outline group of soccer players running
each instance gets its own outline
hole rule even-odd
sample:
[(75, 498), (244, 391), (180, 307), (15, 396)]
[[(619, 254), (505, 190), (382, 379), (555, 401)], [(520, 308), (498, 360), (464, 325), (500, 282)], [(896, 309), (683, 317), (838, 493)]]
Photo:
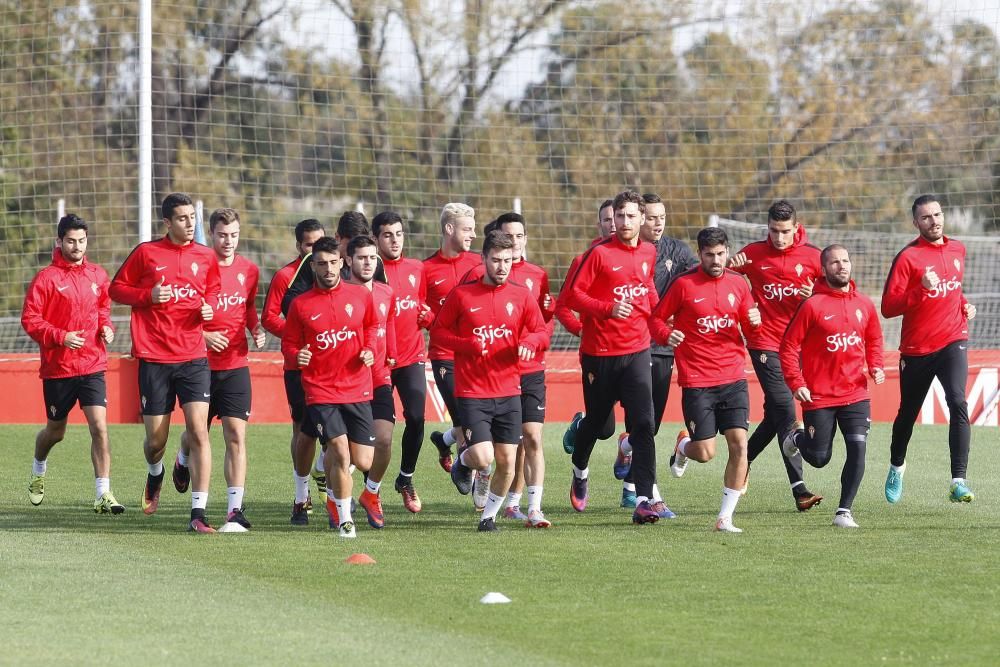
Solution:
[[(545, 362), (556, 319), (579, 340), (584, 405), (563, 436), (563, 447), (572, 457), (571, 507), (582, 513), (588, 504), (589, 459), (597, 440), (614, 436), (614, 404), (621, 403), (626, 421), (612, 472), (623, 481), (622, 502), (638, 525), (673, 517), (657, 486), (655, 444), (676, 359), (684, 423), (670, 458), (670, 473), (681, 478), (691, 460), (705, 462), (714, 458), (716, 434), (724, 435), (729, 452), (716, 531), (738, 532), (732, 514), (748, 486), (750, 464), (777, 437), (797, 510), (806, 511), (823, 500), (804, 485), (802, 459), (819, 468), (829, 463), (837, 427), (847, 448), (834, 526), (856, 529), (851, 507), (864, 473), (870, 410), (867, 376), (884, 383), (882, 331), (875, 305), (854, 285), (848, 248), (811, 246), (791, 204), (778, 200), (768, 210), (767, 237), (731, 255), (726, 232), (714, 226), (697, 233), (697, 256), (681, 241), (664, 236), (665, 206), (659, 196), (625, 191), (598, 207), (599, 236), (573, 261), (557, 299), (552, 299), (546, 270), (526, 261), (527, 226), (521, 214), (505, 213), (485, 226), (481, 255), (469, 251), (477, 229), (474, 209), (456, 202), (445, 205), (440, 215), (441, 248), (424, 261), (404, 257), (405, 225), (398, 213), (381, 211), (370, 223), (360, 212), (344, 213), (332, 238), (313, 218), (295, 225), (297, 257), (273, 275), (260, 319), (254, 309), (260, 270), (237, 252), (241, 220), (233, 208), (216, 209), (209, 218), (211, 248), (194, 243), (196, 212), (188, 195), (166, 196), (161, 207), (166, 235), (135, 247), (113, 279), (86, 258), (88, 224), (73, 214), (60, 219), (51, 265), (38, 272), (25, 297), (21, 323), (39, 345), (47, 423), (38, 434), (28, 490), (31, 504), (43, 502), (47, 453), (64, 437), (68, 413), (78, 402), (90, 426), (96, 495), (94, 512), (118, 514), (126, 510), (111, 492), (104, 375), (113, 332), (110, 301), (131, 306), (132, 356), (137, 359), (148, 471), (140, 505), (147, 515), (158, 510), (171, 412), (179, 401), (186, 422), (171, 477), (176, 490), (191, 493), (190, 531), (216, 532), (205, 517), (212, 462), (208, 426), (219, 416), (224, 435), (228, 508), (221, 532), (249, 531), (243, 500), (246, 471), (246, 426), (252, 410), (247, 331), (258, 349), (265, 345), (265, 329), (281, 340), (295, 486), (291, 524), (307, 526), (312, 506), (310, 479), (314, 480), (333, 529), (355, 538), (353, 471), (365, 478), (358, 502), (373, 529), (386, 525), (379, 489), (390, 464), (395, 415), (393, 389), (403, 407), (400, 466), (394, 486), (408, 512), (423, 509), (413, 479), (424, 436), (427, 356), (454, 428), (429, 434), (440, 463), (461, 494), (473, 494), (480, 531), (493, 532), (499, 515), (542, 529), (551, 525), (541, 509), (544, 476)], [(966, 403), (968, 321), (976, 314), (961, 292), (966, 249), (944, 235), (940, 202), (926, 194), (911, 208), (918, 237), (899, 252), (889, 270), (880, 307), (885, 317), (902, 316), (899, 411), (893, 425), (886, 499), (895, 504), (902, 496), (906, 450), (920, 406), (935, 376), (943, 386), (950, 413), (951, 501), (970, 502), (974, 497), (965, 477), (971, 436)], [(747, 349), (764, 394), (764, 418), (749, 438), (749, 397), (744, 367)], [(795, 400), (802, 404), (803, 423), (796, 420)], [(426, 357), (423, 330), (430, 330)]]

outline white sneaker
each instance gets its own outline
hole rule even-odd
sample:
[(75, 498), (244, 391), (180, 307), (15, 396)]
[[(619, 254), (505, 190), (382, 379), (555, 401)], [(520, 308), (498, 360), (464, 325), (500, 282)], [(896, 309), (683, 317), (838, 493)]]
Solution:
[(475, 475), (473, 491), (473, 501), (477, 512), (481, 512), (484, 510), (488, 497), (490, 480), (491, 476), (489, 470), (485, 471), (476, 471)]
[(804, 433), (803, 424), (800, 422), (796, 422), (794, 429), (781, 441), (781, 449), (785, 456), (790, 459), (800, 455), (799, 449), (795, 441), (797, 434), (801, 434)]
[(859, 528), (859, 525), (855, 521), (850, 511), (845, 513), (836, 513), (831, 525), (842, 528)]
[(742, 533), (743, 530), (733, 525), (732, 518), (731, 516), (727, 517), (719, 517), (715, 525), (715, 530), (719, 532), (738, 533)]
[(680, 444), (685, 440), (690, 441), (687, 431), (682, 430), (678, 434), (675, 446), (674, 454), (670, 458), (670, 469), (673, 476), (678, 478), (684, 475), (689, 460), (680, 450)]
[(552, 524), (545, 517), (541, 510), (530, 510), (525, 526), (533, 528), (549, 528)]
[(355, 525), (352, 521), (348, 521), (340, 524), (339, 529), (339, 533), (340, 537), (345, 538), (351, 539), (356, 538), (356, 534)]

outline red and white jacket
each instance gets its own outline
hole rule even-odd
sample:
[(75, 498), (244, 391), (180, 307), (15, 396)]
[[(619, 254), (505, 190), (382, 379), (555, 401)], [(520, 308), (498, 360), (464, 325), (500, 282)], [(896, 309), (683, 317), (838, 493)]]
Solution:
[[(40, 271), (29, 285), (23, 304), (21, 322), (27, 334), (39, 344), (41, 357), (39, 376), (44, 379), (75, 377), (105, 371), (107, 367), (107, 350), (100, 336), (103, 326), (112, 326), (110, 316), (109, 278), (104, 269), (84, 259), (79, 265), (66, 261), (58, 247), (53, 251), (51, 264)], [(80, 349), (73, 350), (63, 345), (64, 336), (70, 331), (82, 331), (86, 342)]]
[(228, 347), (221, 352), (207, 351), (209, 366), (212, 371), (231, 370), (247, 366), (249, 347), (245, 331), (253, 332), (260, 322), (255, 307), (259, 277), (258, 267), (250, 260), (240, 255), (235, 255), (232, 263), (228, 266), (219, 265), (222, 286), (220, 295), (213, 305), (214, 315), (211, 321), (204, 323), (205, 331), (224, 333), (229, 341)]
[(391, 385), (391, 369), (387, 362), (391, 359), (395, 360), (397, 355), (397, 343), (395, 329), (395, 306), (396, 300), (392, 288), (387, 284), (373, 279), (371, 284), (372, 290), (373, 304), (378, 322), (378, 327), (374, 341), (374, 363), (371, 368), (373, 388), (387, 385)]
[[(193, 242), (182, 245), (175, 244), (167, 236), (158, 240), (141, 243), (131, 252), (111, 282), (109, 293), (112, 300), (131, 307), (132, 357), (158, 363), (178, 363), (206, 357), (206, 345), (202, 336), (203, 322), (201, 315), (202, 298), (209, 304), (215, 304), (222, 289), (217, 257), (212, 249)], [(172, 300), (161, 304), (152, 304), (151, 289), (162, 280), (174, 290)]]
[(396, 368), (402, 368), (417, 363), (423, 363), (426, 359), (424, 338), (421, 329), (427, 327), (432, 317), (430, 313), (422, 317), (427, 300), (423, 263), (415, 259), (401, 257), (395, 260), (382, 258), (387, 284), (392, 287), (395, 299), (393, 309), (393, 326), (396, 342)]
[(780, 344), (779, 357), (786, 383), (793, 393), (804, 386), (810, 390), (811, 402), (802, 404), (803, 411), (847, 405), (870, 398), (865, 371), (872, 375), (875, 369), (883, 369), (883, 335), (877, 312), (871, 299), (859, 292), (852, 280), (849, 292), (829, 287), (825, 280), (816, 284), (813, 295), (805, 300), (792, 319)]
[[(452, 258), (444, 257), (439, 250), (423, 261), (427, 303), (435, 317), (439, 313), (447, 296), (469, 271), (483, 262), (480, 254), (471, 252), (463, 252)], [(453, 351), (444, 347), (432, 338), (429, 345), (428, 355), (431, 360), (454, 360)]]

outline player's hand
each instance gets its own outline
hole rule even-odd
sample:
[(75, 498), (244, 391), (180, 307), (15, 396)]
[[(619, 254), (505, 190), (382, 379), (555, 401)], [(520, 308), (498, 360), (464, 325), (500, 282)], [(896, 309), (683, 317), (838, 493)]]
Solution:
[(67, 331), (64, 336), (63, 341), (63, 345), (72, 350), (80, 349), (86, 342), (83, 336), (84, 331), (81, 330), (77, 331)]
[(803, 386), (798, 389), (794, 392), (794, 397), (801, 402), (805, 402), (807, 403), (812, 401), (811, 397), (811, 393), (807, 386)]
[(680, 345), (683, 341), (685, 337), (683, 332), (675, 329), (670, 334), (668, 338), (668, 345), (675, 348)]
[(429, 305), (421, 303), (418, 316), (418, 325), (425, 326), (429, 320), (431, 312)]
[(626, 301), (624, 302), (615, 302), (611, 311), (611, 318), (620, 319), (627, 319), (633, 310), (633, 306), (630, 302)]
[(312, 353), (309, 349), (309, 344), (306, 344), (299, 352), (296, 358), (297, 362), (300, 367), (304, 367), (308, 366), (311, 360)]
[(801, 286), (798, 291), (799, 296), (803, 298), (807, 298), (811, 296), (813, 292), (814, 288), (814, 283), (810, 277), (808, 281)]
[(106, 325), (102, 327), (100, 336), (103, 341), (106, 345), (110, 345), (114, 339), (114, 331), (112, 327)]
[(222, 331), (212, 332), (204, 331), (203, 336), (208, 347), (208, 348), (214, 352), (223, 352), (229, 345), (229, 339)]
[(165, 277), (161, 274), (160, 280), (157, 284), (153, 286), (151, 293), (151, 300), (153, 304), (160, 304), (168, 302), (172, 297), (172, 285), (165, 284)]
[(209, 321), (213, 319), (214, 315), (214, 310), (207, 302), (203, 297), (202, 300), (202, 305), (200, 311), (201, 316), (203, 321)]
[(885, 374), (883, 368), (876, 368), (872, 370), (872, 377), (876, 385), (884, 384), (885, 378)]
[(924, 288), (928, 290), (934, 290), (939, 284), (940, 280), (932, 266), (927, 266), (925, 269), (925, 273), (921, 280), (921, 283)]
[(757, 303), (752, 307), (748, 310), (747, 316), (750, 323), (755, 328), (760, 326), (762, 321), (760, 312)]
[(966, 303), (963, 307), (964, 313), (968, 322), (974, 319), (977, 313), (977, 307), (970, 303)]
[(552, 309), (553, 305), (553, 300), (550, 294), (546, 293), (543, 297), (542, 302), (542, 306), (543, 310), (547, 311)]
[(266, 342), (266, 333), (259, 323), (252, 333), (254, 343), (257, 349), (261, 349), (265, 346)]
[(368, 349), (363, 349), (359, 355), (360, 359), (365, 366), (370, 367), (374, 364), (374, 355), (372, 351)]
[(525, 361), (530, 361), (534, 358), (535, 354), (534, 350), (530, 348), (523, 345), (519, 345), (518, 350), (518, 356), (520, 360)]
[(728, 266), (731, 268), (736, 268), (744, 266), (752, 263), (752, 260), (747, 257), (745, 253), (741, 252), (734, 255), (729, 258)]
[(396, 360), (393, 358), (386, 358), (386, 363), (389, 368), (395, 368), (396, 364)]

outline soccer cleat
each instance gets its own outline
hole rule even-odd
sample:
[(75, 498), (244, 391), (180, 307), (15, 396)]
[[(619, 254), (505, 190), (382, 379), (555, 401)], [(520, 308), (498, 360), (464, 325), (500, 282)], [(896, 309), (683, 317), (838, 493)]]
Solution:
[(487, 502), (488, 498), (491, 475), (489, 471), (476, 471), (475, 475), (473, 493), (472, 491), (474, 505), (477, 512), (482, 512)]
[(628, 437), (629, 433), (623, 433), (619, 436), (618, 443), (618, 449), (616, 458), (613, 467), (613, 474), (616, 479), (623, 480), (627, 476), (631, 466), (632, 454), (625, 454), (622, 450), (622, 443)]
[[(313, 504), (311, 498), (311, 493), (307, 493), (307, 498), (303, 504), (305, 510), (307, 514), (311, 514), (313, 510)], [(325, 498), (325, 491), (324, 496)]]
[(440, 467), (446, 472), (451, 472), (453, 464), (452, 452), (450, 446), (445, 443), (443, 433), (439, 431), (432, 431), (430, 435), (430, 440), (436, 447), (438, 451), (438, 459)]
[(967, 480), (951, 483), (949, 495), (949, 500), (954, 503), (962, 502), (967, 503), (974, 501), (974, 494), (967, 484)]
[(450, 472), (451, 478), (458, 491), (461, 495), (467, 495), (472, 491), (474, 471), (463, 463), (460, 456), (454, 460), (452, 468)]
[(519, 506), (506, 506), (503, 513), (505, 518), (513, 520), (523, 521), (527, 521), (529, 517), (522, 512)]
[(576, 477), (574, 472), (572, 479), (570, 493), (570, 499), (573, 509), (578, 512), (583, 512), (587, 506), (588, 496), (588, 479), (580, 479)]
[(412, 482), (412, 478), (402, 476), (398, 476), (395, 481), (394, 486), (395, 490), (401, 494), (404, 507), (411, 513), (417, 513), (421, 511), (422, 507), (422, 503), (416, 492)]
[(562, 438), (562, 444), (565, 452), (571, 455), (575, 450), (575, 435), (584, 416), (582, 412), (575, 413)]
[(669, 463), (672, 475), (677, 478), (682, 477), (688, 464), (689, 460), (680, 450), (680, 443), (684, 440), (689, 438), (687, 430), (681, 430), (677, 436), (674, 453), (670, 458)]
[(733, 525), (732, 516), (727, 517), (719, 517), (715, 525), (715, 531), (719, 532), (736, 533), (742, 533), (743, 530)]
[(233, 510), (227, 514), (226, 522), (220, 527), (219, 532), (248, 532), (252, 527), (251, 523), (247, 520), (244, 514), (245, 508), (241, 507)]
[(897, 470), (890, 466), (884, 488), (885, 497), (888, 502), (893, 504), (897, 503), (901, 499), (903, 491), (903, 474), (905, 470), (905, 464)]
[(356, 538), (356, 531), (354, 522), (350, 521), (346, 521), (339, 525), (339, 536), (342, 538), (352, 539)]
[(647, 501), (643, 501), (637, 504), (632, 516), (632, 523), (638, 525), (656, 523), (660, 517), (651, 504)]
[(372, 528), (379, 529), (384, 528), (384, 516), (379, 495), (371, 492), (366, 488), (359, 497), (358, 502), (365, 512), (367, 516), (367, 521)]
[(637, 504), (637, 497), (635, 492), (627, 489), (623, 488), (620, 504), (620, 507), (634, 509)]
[(303, 503), (293, 503), (293, 507), (290, 522), (294, 526), (308, 526), (308, 512), (303, 501)]
[(808, 491), (803, 484), (799, 492), (794, 493), (794, 497), (796, 505), (797, 511), (804, 512), (821, 503), (823, 497)]
[(666, 506), (662, 500), (652, 502), (651, 507), (657, 514), (660, 519), (671, 519), (676, 518), (676, 514)]
[(796, 422), (793, 429), (781, 440), (781, 449), (786, 458), (792, 459), (800, 455), (797, 439), (804, 433), (803, 424), (800, 422)]
[(28, 491), (29, 500), (32, 505), (37, 506), (42, 503), (44, 495), (44, 475), (35, 475), (33, 474), (29, 480)]
[(494, 518), (485, 518), (480, 521), (478, 525), (478, 532), (495, 532), (499, 531), (499, 527), (497, 527)]
[(124, 512), (125, 508), (122, 504), (118, 502), (110, 491), (102, 494), (100, 498), (95, 501), (93, 508), (96, 514), (111, 514), (116, 515)]
[[(332, 498), (331, 499), (328, 494), (326, 504), (326, 508), (328, 513), (329, 527), (332, 529), (339, 528), (340, 524), (339, 514), (337, 510), (336, 504)], [(352, 499), (352, 506), (353, 504), (353, 497)]]
[(853, 518), (852, 514), (849, 512), (837, 512), (834, 517), (832, 525), (841, 528), (860, 528)]
[[(327, 498), (326, 490), (327, 484), (327, 479), (325, 471), (317, 471), (314, 466), (310, 474), (316, 485), (320, 504), (325, 503)], [(309, 498), (309, 505), (308, 509), (312, 510), (311, 503), (311, 498)]]
[(189, 532), (203, 533), (207, 534), (212, 533), (216, 533), (217, 531), (207, 523), (206, 519), (202, 516), (197, 516), (192, 518), (189, 524)]
[(145, 514), (150, 515), (154, 514), (157, 510), (164, 473), (162, 472), (157, 476), (147, 474), (147, 479), (144, 488), (141, 504), (142, 510)]
[(190, 468), (180, 464), (178, 459), (176, 457), (175, 459), (172, 471), (172, 480), (176, 490), (180, 493), (184, 493), (188, 490), (190, 482)]
[(530, 510), (525, 526), (531, 528), (547, 528), (551, 527), (551, 522), (547, 520), (540, 508), (539, 510)]

